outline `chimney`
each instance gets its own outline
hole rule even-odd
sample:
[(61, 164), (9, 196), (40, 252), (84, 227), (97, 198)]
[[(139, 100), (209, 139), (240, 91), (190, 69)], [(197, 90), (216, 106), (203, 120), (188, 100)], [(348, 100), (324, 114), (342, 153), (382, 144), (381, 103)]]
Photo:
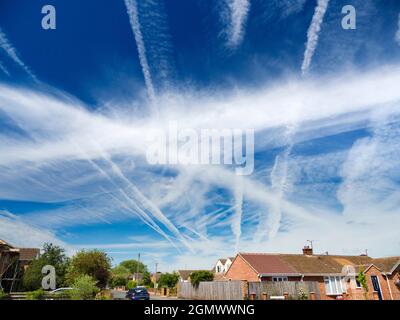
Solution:
[(304, 246), (302, 250), (303, 250), (303, 255), (313, 255), (313, 249), (309, 246)]

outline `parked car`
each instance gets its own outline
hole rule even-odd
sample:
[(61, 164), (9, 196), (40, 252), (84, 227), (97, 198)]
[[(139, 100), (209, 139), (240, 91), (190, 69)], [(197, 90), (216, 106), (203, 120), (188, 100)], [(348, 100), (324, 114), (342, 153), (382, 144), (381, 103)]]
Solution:
[(65, 299), (69, 298), (69, 294), (73, 288), (69, 287), (65, 287), (63, 288), (59, 288), (49, 292), (49, 300), (60, 299)]
[(63, 288), (59, 288), (49, 292), (51, 294), (57, 294), (66, 293), (71, 290), (72, 290), (74, 289), (70, 287), (67, 287)]
[(150, 296), (146, 288), (144, 287), (137, 287), (127, 291), (126, 298), (130, 300), (150, 300)]

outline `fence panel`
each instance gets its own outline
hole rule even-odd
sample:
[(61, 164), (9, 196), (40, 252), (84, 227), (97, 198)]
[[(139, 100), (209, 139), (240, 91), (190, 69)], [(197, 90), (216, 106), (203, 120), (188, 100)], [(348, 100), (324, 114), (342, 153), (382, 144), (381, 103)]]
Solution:
[(243, 297), (241, 281), (214, 281), (210, 282), (200, 282), (199, 286), (196, 288), (189, 282), (183, 282), (179, 283), (178, 288), (178, 297), (186, 299), (199, 300), (242, 300)]
[(318, 282), (310, 281), (288, 281), (276, 282), (264, 281), (262, 282), (249, 282), (249, 294), (255, 293), (257, 300), (262, 299), (262, 295), (264, 292), (267, 293), (268, 297), (275, 296), (283, 296), (285, 292), (289, 294), (289, 299), (293, 299), (296, 300), (301, 299), (301, 292), (304, 292), (309, 299), (309, 293), (314, 291), (316, 299), (320, 300), (320, 294)]

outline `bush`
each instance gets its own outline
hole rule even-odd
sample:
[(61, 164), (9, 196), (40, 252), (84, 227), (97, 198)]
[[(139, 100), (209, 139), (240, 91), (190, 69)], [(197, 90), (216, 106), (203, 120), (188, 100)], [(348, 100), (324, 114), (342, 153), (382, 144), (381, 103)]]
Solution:
[(26, 295), (27, 300), (44, 300), (45, 298), (46, 292), (42, 289), (37, 289), (39, 290), (32, 291), (27, 293), (27, 297)]
[(128, 289), (132, 289), (136, 287), (137, 287), (137, 282), (133, 280), (129, 280), (126, 285), (127, 289), (130, 290)]
[(3, 300), (8, 298), (8, 294), (5, 293), (3, 289), (0, 289), (0, 300)]
[(110, 259), (105, 252), (97, 250), (93, 250), (87, 251), (84, 250), (77, 253), (71, 260), (66, 277), (69, 285), (75, 284), (76, 279), (78, 279), (83, 275), (88, 275), (95, 279), (97, 284), (99, 288), (104, 288), (108, 282), (111, 274), (110, 270), (111, 268), (111, 264)]
[(47, 243), (45, 243), (43, 247), (43, 254), (38, 258), (34, 260), (30, 263), (28, 267), (25, 271), (23, 277), (23, 286), (26, 291), (32, 291), (37, 290), (41, 288), (41, 283), (43, 276), (41, 272), (42, 268), (46, 265), (51, 265), (55, 267), (56, 273), (56, 283), (57, 287), (63, 286), (65, 282), (65, 276), (69, 261), (68, 257), (67, 257), (63, 248)]
[(171, 288), (175, 287), (179, 279), (179, 275), (175, 273), (169, 274), (171, 273), (165, 273), (160, 276), (159, 283), (161, 287)]
[(191, 273), (190, 275), (190, 279), (191, 283), (194, 287), (198, 287), (199, 283), (202, 281), (213, 281), (214, 277), (214, 275), (212, 272), (204, 270), (205, 271), (196, 271)]
[(113, 298), (111, 292), (108, 290), (103, 290), (101, 291), (97, 294), (95, 299), (98, 300), (112, 300)]
[(73, 284), (73, 289), (70, 294), (72, 300), (89, 300), (93, 299), (100, 290), (99, 290), (97, 286), (96, 287), (97, 281), (92, 277), (87, 275), (83, 275), (76, 278)]

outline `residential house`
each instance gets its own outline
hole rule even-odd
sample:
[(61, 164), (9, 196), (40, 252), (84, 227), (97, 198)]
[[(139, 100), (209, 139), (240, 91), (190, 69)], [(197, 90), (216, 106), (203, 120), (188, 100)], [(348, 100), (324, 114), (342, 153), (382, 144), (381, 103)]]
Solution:
[(19, 248), (15, 247), (3, 240), (0, 240), (0, 286), (4, 291), (9, 292), (15, 291), (21, 288), (22, 280), (23, 273), (32, 260), (38, 257), (40, 253), (40, 249), (36, 248)]
[(218, 260), (213, 269), (213, 272), (218, 275), (226, 273), (232, 263), (234, 259), (234, 257), (230, 257), (226, 258), (222, 258)]
[[(361, 299), (367, 294), (371, 298), (387, 300), (392, 299), (400, 299), (400, 291), (399, 269), (400, 257), (374, 259), (366, 255), (354, 256), (328, 255), (315, 255), (311, 247), (304, 247), (303, 254), (278, 254), (256, 253), (239, 253), (235, 258), (231, 266), (224, 276), (228, 280), (245, 280), (250, 282), (267, 281), (314, 281), (318, 283), (322, 299), (350, 298)], [(360, 270), (366, 275), (369, 290), (366, 294), (357, 279), (357, 275)]]
[(190, 277), (191, 273), (198, 271), (204, 271), (202, 270), (178, 270), (179, 280), (181, 282), (190, 282)]

